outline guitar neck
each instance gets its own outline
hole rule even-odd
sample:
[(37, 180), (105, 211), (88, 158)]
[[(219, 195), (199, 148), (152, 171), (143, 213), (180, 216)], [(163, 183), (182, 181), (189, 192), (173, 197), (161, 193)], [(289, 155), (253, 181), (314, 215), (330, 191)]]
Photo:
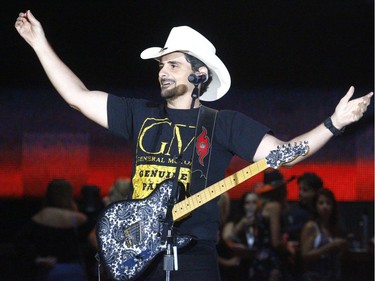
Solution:
[(191, 196), (182, 201), (175, 204), (172, 211), (173, 220), (176, 221), (186, 216), (192, 211), (213, 199), (234, 187), (247, 180), (259, 173), (263, 171), (269, 167), (267, 164), (265, 158), (244, 168), (233, 174), (214, 184)]

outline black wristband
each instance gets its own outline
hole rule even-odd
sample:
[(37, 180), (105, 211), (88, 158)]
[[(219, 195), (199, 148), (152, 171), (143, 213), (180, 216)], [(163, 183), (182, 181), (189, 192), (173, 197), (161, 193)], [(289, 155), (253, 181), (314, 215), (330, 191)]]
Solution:
[(328, 130), (332, 131), (331, 132), (334, 136), (338, 136), (340, 135), (344, 132), (345, 128), (344, 126), (342, 129), (338, 130), (340, 129), (338, 129), (334, 126), (330, 117), (329, 117), (324, 121), (324, 125)]

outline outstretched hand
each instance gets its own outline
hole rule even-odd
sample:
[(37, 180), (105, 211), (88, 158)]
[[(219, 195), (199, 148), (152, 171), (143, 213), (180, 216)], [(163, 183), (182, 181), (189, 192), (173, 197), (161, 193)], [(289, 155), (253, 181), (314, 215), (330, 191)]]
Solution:
[(346, 94), (340, 101), (336, 108), (334, 113), (331, 118), (334, 126), (339, 129), (340, 129), (348, 125), (361, 119), (364, 113), (367, 109), (371, 101), (372, 95), (373, 97), (373, 92), (359, 98), (354, 99), (350, 100), (354, 93), (354, 88), (352, 85)]
[(25, 41), (33, 47), (37, 44), (38, 40), (43, 39), (45, 39), (45, 37), (43, 29), (40, 23), (32, 14), (29, 10), (25, 13), (20, 13), (15, 23), (15, 27), (18, 32)]

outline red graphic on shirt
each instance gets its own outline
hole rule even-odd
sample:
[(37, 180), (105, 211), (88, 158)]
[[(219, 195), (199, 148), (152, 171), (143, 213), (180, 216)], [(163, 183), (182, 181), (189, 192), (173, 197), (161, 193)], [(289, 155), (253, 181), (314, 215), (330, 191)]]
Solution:
[(196, 148), (197, 153), (199, 157), (199, 162), (203, 167), (204, 165), (203, 159), (206, 157), (208, 153), (210, 148), (209, 137), (207, 137), (207, 132), (206, 128), (202, 127), (203, 129), (201, 134), (197, 137)]

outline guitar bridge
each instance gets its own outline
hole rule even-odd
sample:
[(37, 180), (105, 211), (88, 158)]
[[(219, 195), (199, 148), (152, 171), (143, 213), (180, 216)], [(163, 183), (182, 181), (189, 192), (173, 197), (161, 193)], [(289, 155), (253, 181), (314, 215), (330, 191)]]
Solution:
[(130, 248), (134, 247), (134, 245), (138, 245), (143, 239), (142, 230), (142, 223), (141, 221), (137, 221), (123, 230), (125, 241), (124, 241), (127, 247)]

